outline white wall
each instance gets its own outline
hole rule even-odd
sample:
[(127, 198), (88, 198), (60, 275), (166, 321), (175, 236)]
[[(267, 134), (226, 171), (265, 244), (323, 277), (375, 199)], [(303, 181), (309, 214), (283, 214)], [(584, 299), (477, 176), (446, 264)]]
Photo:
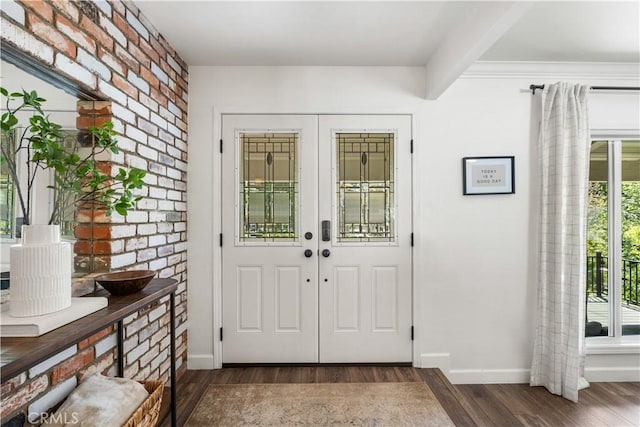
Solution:
[[(213, 355), (215, 332), (212, 327), (217, 315), (212, 308), (216, 298), (213, 285), (220, 268), (217, 240), (220, 218), (217, 203), (220, 188), (218, 147), (220, 116), (221, 112), (283, 113), (414, 113), (415, 263), (416, 340), (415, 366), (440, 366), (453, 382), (527, 382), (533, 342), (536, 298), (532, 209), (535, 199), (530, 182), (537, 126), (539, 96), (533, 97), (527, 89), (529, 84), (558, 81), (547, 73), (543, 80), (532, 75), (510, 78), (485, 74), (458, 79), (437, 101), (424, 101), (424, 72), (423, 68), (383, 67), (191, 67), (189, 110), (189, 303), (190, 323), (189, 360), (191, 368), (212, 368), (219, 355)], [(485, 155), (514, 155), (516, 159), (516, 195), (462, 196), (461, 157)], [(601, 117), (591, 120), (601, 127), (638, 128), (637, 98), (622, 110), (612, 101), (594, 107)], [(589, 78), (588, 84), (613, 84)]]
[[(534, 100), (529, 92), (520, 91), (528, 86), (528, 81), (479, 80), (465, 79), (457, 82), (435, 102), (426, 103), (421, 119), (423, 123), (416, 163), (425, 165), (417, 169), (418, 190), (414, 195), (421, 205), (415, 223), (419, 245), (416, 251), (416, 283), (420, 290), (421, 314), (420, 324), (422, 365), (449, 368), (449, 378), (457, 382), (485, 382), (498, 375), (521, 380), (526, 379), (531, 353), (534, 323), (535, 291), (529, 278), (531, 251), (529, 240), (530, 206), (530, 161), (531, 105)], [(461, 158), (467, 156), (515, 155), (515, 195), (462, 196)]]

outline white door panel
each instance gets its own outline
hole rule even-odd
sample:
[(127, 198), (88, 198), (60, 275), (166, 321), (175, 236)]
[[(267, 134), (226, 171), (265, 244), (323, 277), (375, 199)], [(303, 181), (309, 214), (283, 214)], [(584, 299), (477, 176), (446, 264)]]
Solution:
[(327, 315), (331, 315), (333, 323), (332, 328), (334, 332), (359, 332), (361, 311), (360, 302), (360, 275), (358, 266), (342, 266), (334, 269), (332, 282), (326, 286), (332, 286), (333, 298), (332, 305), (338, 309), (327, 312)]
[(276, 316), (276, 332), (301, 332), (300, 314), (303, 309), (301, 300), (302, 292), (301, 268), (297, 267), (288, 267), (276, 266), (276, 306), (275, 310)]
[(263, 307), (262, 292), (263, 288), (262, 284), (263, 270), (261, 266), (238, 266), (236, 273), (236, 281), (237, 297), (235, 303), (237, 315), (237, 330), (243, 332), (262, 332), (262, 305)]
[(398, 305), (400, 298), (399, 294), (398, 272), (399, 270), (397, 266), (374, 266), (372, 269), (372, 302), (371, 306), (372, 316), (372, 330), (377, 332), (386, 331), (392, 331), (394, 332), (399, 330), (399, 309)]

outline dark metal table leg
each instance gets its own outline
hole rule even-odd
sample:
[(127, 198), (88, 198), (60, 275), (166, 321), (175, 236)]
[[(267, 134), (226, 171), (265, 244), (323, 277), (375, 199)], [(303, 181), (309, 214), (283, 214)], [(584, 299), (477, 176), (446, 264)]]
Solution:
[(176, 398), (176, 350), (175, 345), (176, 341), (175, 330), (175, 292), (170, 293), (170, 340), (171, 344), (170, 351), (170, 358), (171, 356), (170, 365), (171, 409), (171, 427), (177, 427)]
[(117, 373), (118, 377), (124, 377), (124, 332), (123, 321), (122, 319), (117, 322)]

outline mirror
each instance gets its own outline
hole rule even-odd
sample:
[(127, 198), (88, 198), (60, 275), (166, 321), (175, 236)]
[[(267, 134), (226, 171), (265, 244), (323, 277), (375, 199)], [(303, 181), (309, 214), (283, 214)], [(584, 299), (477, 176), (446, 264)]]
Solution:
[[(47, 99), (42, 108), (52, 121), (61, 125), (65, 146), (73, 147), (77, 143), (79, 131), (76, 127), (78, 98), (3, 60), (2, 59), (0, 75), (0, 85), (11, 92), (35, 90), (41, 98)], [(21, 219), (21, 214), (14, 185), (6, 164), (0, 164), (0, 271), (6, 275), (10, 262), (10, 246), (19, 242)], [(53, 202), (53, 193), (48, 187), (53, 185), (52, 174), (40, 172), (36, 178), (32, 209), (32, 223), (48, 223)], [(60, 223), (63, 239), (75, 244), (75, 208), (65, 210)], [(92, 271), (92, 262), (85, 252), (81, 254), (76, 254), (73, 271), (77, 271), (77, 275)], [(25, 164), (20, 158), (15, 158), (19, 176), (27, 173)], [(29, 111), (18, 116), (19, 124), (28, 124)], [(79, 155), (90, 153), (91, 149), (77, 145)], [(10, 140), (7, 135), (2, 134), (2, 144), (6, 145)], [(0, 105), (1, 114), (6, 111), (6, 105)]]

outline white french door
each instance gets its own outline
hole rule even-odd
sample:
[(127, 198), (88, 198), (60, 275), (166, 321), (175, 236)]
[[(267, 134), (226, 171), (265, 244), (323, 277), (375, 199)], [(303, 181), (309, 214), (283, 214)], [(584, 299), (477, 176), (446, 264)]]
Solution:
[(411, 362), (411, 181), (410, 136), (411, 122), (409, 116), (320, 116), (319, 122), (320, 222), (330, 220), (332, 232), (329, 241), (320, 240), (319, 284), (320, 306), (320, 361), (324, 363), (343, 362)]
[(308, 115), (223, 115), (222, 138), (227, 143), (222, 162), (222, 226), (224, 241), (222, 251), (223, 363), (411, 362), (411, 166), (409, 149), (411, 125), (410, 116)]
[[(223, 234), (226, 238), (222, 250), (223, 336), (223, 363), (315, 362), (318, 358), (318, 328), (317, 257), (314, 249), (317, 245), (317, 237), (314, 232), (310, 239), (305, 239), (304, 234), (317, 228), (317, 118), (313, 116), (255, 115), (224, 115), (223, 120), (223, 141), (233, 142), (223, 154), (222, 225)], [(308, 257), (304, 256), (307, 250), (314, 252)]]

